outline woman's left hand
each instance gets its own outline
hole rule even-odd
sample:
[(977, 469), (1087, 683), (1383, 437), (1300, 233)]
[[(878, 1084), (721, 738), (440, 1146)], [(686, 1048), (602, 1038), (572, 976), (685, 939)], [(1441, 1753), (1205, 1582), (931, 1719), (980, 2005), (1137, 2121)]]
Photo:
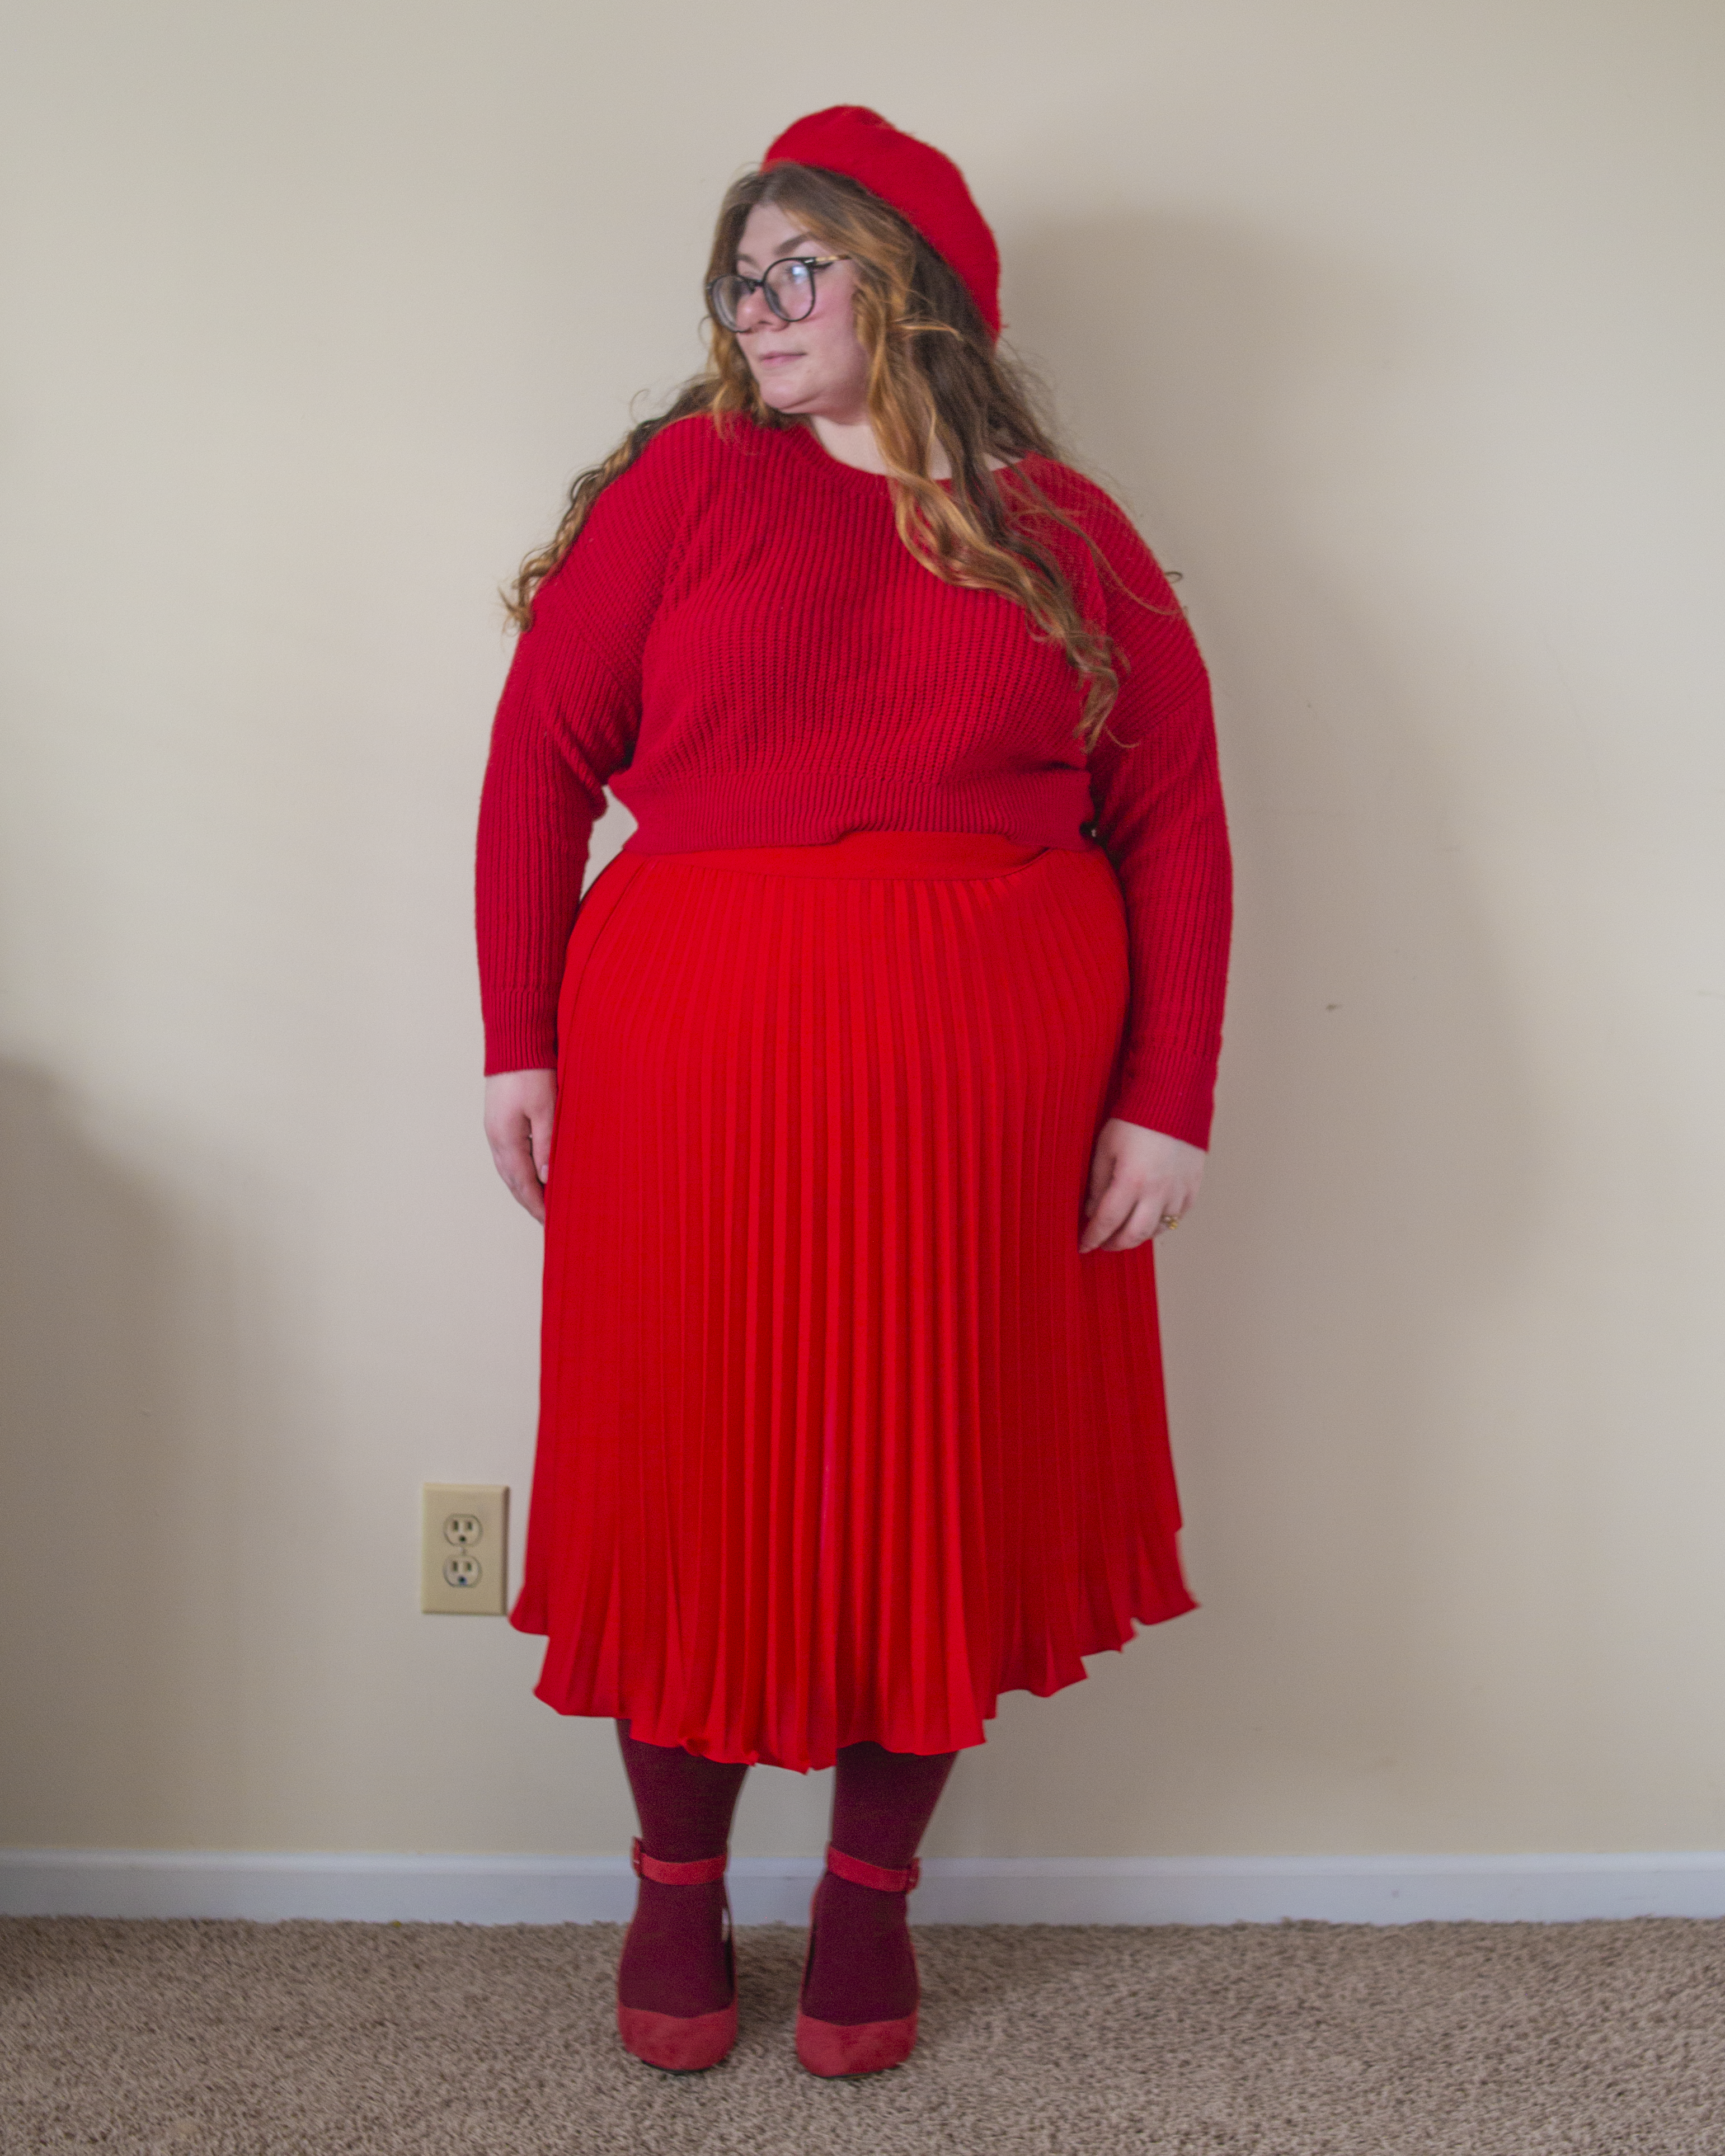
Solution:
[(1168, 1217), (1178, 1224), (1197, 1199), (1207, 1158), (1204, 1151), (1162, 1132), (1117, 1117), (1105, 1122), (1096, 1143), (1079, 1250), (1081, 1255), (1095, 1250), (1124, 1252), (1165, 1231)]

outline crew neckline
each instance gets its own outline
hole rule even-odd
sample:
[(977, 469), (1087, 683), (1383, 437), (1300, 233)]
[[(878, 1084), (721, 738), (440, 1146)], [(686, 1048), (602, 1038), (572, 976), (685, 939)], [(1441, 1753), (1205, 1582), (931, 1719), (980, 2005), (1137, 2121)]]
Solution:
[[(891, 475), (870, 471), (840, 460), (824, 448), (811, 424), (799, 419), (790, 426), (771, 430), (781, 435), (790, 437), (800, 445), (801, 453), (845, 480), (858, 480), (875, 489), (885, 488), (891, 484)], [(1002, 471), (1020, 470), (1028, 459), (1021, 458), (1001, 467)], [(947, 485), (950, 480), (943, 479), (937, 483)]]

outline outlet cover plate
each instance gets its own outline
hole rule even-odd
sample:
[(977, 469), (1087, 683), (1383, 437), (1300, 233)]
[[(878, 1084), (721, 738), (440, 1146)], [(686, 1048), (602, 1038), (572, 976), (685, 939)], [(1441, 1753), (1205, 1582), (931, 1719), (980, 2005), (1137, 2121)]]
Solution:
[(507, 1609), (508, 1486), (423, 1485), (421, 1588), (422, 1613), (502, 1616)]

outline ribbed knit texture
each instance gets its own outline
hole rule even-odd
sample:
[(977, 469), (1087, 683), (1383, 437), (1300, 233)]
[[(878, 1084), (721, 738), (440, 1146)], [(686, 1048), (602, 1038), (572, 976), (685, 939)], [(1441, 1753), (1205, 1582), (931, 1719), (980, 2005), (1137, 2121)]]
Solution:
[(520, 639), (497, 713), (481, 808), (477, 898), (487, 1072), (556, 1065), (557, 993), (596, 819), (608, 785), (638, 820), (624, 853), (663, 855), (725, 847), (819, 844), (859, 829), (998, 833), (1026, 845), (1106, 851), (1124, 891), (1130, 931), (1131, 1004), (1107, 1112), (1204, 1146), (1209, 1142), (1230, 921), (1230, 866), (1207, 679), (1195, 642), (1160, 569), (1127, 518), (1105, 493), (1068, 467), (1034, 457), (1022, 466), (1101, 551), (1045, 516), (1035, 535), (1062, 562), (1089, 619), (1108, 629), (1127, 663), (1108, 732), (1087, 757), (1076, 736), (1082, 686), (1060, 647), (1041, 639), (1014, 602), (947, 584), (916, 562), (896, 535), (888, 480), (831, 459), (809, 429), (736, 421), (724, 435), (702, 414), (668, 426), (600, 496), (569, 556), (536, 595), (534, 626)]

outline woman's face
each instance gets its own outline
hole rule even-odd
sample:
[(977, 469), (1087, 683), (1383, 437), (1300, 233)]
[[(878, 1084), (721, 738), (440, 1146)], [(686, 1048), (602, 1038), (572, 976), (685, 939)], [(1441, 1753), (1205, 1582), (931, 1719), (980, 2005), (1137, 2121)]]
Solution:
[[(775, 411), (853, 425), (865, 418), (869, 358), (855, 332), (852, 303), (858, 278), (854, 263), (839, 259), (815, 273), (816, 302), (809, 316), (788, 325), (776, 316), (761, 291), (750, 292), (737, 311), (737, 339), (764, 403)], [(831, 251), (777, 204), (763, 203), (751, 211), (741, 236), (735, 267), (744, 276), (759, 278), (770, 264), (786, 256), (824, 256)]]

